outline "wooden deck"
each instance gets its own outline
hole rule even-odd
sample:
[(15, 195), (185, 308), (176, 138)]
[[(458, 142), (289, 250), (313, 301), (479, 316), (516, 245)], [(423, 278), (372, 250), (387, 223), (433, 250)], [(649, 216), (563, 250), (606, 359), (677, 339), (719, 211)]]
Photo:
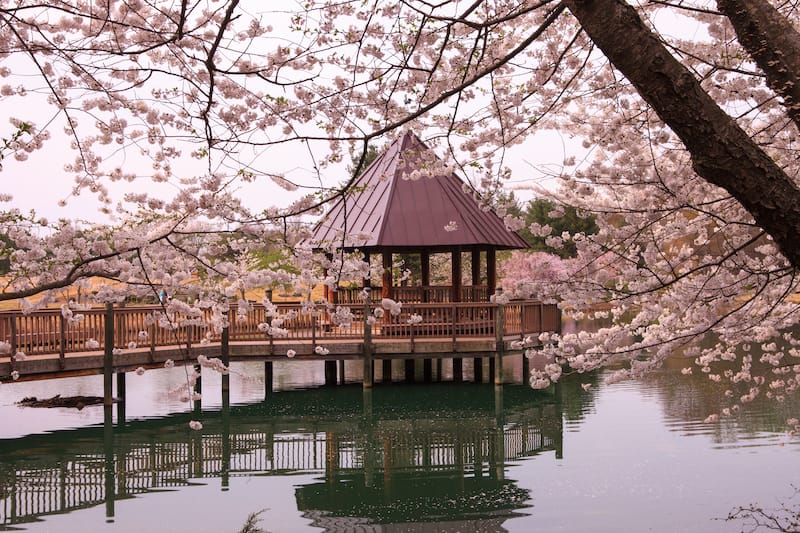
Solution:
[[(404, 305), (400, 314), (393, 316), (389, 313), (367, 329), (365, 319), (373, 310), (363, 304), (341, 304), (349, 308), (354, 318), (350, 325), (335, 326), (334, 308), (322, 306), (312, 312), (304, 312), (302, 305), (278, 305), (278, 316), (284, 320), (285, 336), (270, 336), (263, 328), (270, 321), (263, 306), (254, 304), (247, 313), (238, 314), (235, 307), (228, 312), (228, 343), (205, 326), (211, 319), (210, 311), (201, 317), (199, 323), (171, 330), (157, 325), (164, 310), (158, 306), (122, 307), (113, 309), (113, 367), (116, 372), (162, 365), (169, 358), (177, 363), (194, 363), (198, 355), (213, 357), (225, 356), (228, 360), (286, 360), (289, 349), (297, 353), (293, 360), (314, 360), (325, 361), (363, 358), (365, 353), (365, 333), (369, 329), (369, 356), (374, 359), (476, 357), (509, 351), (512, 342), (526, 337), (560, 330), (560, 313), (556, 306), (533, 301), (517, 301), (501, 306), (490, 303), (433, 303)], [(7, 343), (11, 353), (0, 355), (0, 378), (9, 381), (13, 371), (19, 372), (19, 379), (32, 379), (102, 372), (104, 363), (107, 310), (99, 308), (74, 313), (84, 315), (80, 321), (70, 322), (59, 309), (41, 311), (27, 315), (10, 311), (0, 312), (0, 340)], [(24, 360), (15, 360), (10, 354), (24, 352)], [(319, 346), (328, 351), (323, 356), (315, 351)], [(170, 317), (175, 322), (185, 317)]]

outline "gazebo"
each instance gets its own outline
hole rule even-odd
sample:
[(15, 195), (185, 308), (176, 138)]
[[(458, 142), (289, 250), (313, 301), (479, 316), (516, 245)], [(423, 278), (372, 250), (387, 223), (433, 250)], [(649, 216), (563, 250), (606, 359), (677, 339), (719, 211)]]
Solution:
[[(497, 287), (496, 250), (527, 248), (527, 242), (516, 233), (507, 229), (503, 220), (493, 211), (480, 205), (477, 193), (451, 170), (413, 133), (405, 132), (392, 142), (355, 180), (349, 193), (340, 198), (316, 225), (309, 240), (316, 249), (360, 250), (368, 262), (371, 255), (381, 255), (383, 267), (382, 286), (376, 295), (411, 302), (470, 302), (487, 301)], [(393, 254), (420, 254), (420, 287), (392, 287)], [(430, 254), (450, 253), (451, 273), (451, 286), (432, 286), (430, 275)], [(471, 285), (462, 284), (462, 252), (471, 253)], [(338, 301), (350, 301), (346, 291), (338, 291)], [(482, 254), (485, 254), (485, 285), (481, 274)]]

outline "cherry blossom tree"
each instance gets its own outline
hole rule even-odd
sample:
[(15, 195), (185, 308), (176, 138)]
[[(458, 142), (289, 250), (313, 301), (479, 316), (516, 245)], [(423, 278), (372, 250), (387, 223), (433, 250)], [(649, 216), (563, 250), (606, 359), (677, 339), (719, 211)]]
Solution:
[(514, 297), (539, 299), (547, 302), (558, 301), (558, 289), (570, 278), (570, 260), (565, 260), (556, 255), (545, 252), (527, 252), (515, 250), (502, 263), (500, 267), (501, 275), (501, 285), (504, 291), (509, 291)]
[[(800, 385), (798, 341), (792, 331), (798, 321), (796, 272), (800, 262), (800, 196), (797, 179), (798, 38), (794, 3), (774, 5), (764, 0), (625, 3), (620, 0), (426, 2), (306, 2), (288, 7), (251, 1), (130, 1), (122, 3), (20, 1), (0, 9), (0, 99), (11, 119), (0, 146), (4, 178), (21, 172), (34, 160), (69, 146), (62, 173), (75, 179), (71, 195), (94, 195), (108, 222), (50, 221), (13, 204), (13, 187), (4, 187), (3, 251), (12, 264), (0, 300), (45, 295), (33, 306), (46, 304), (53, 291), (93, 275), (117, 282), (99, 296), (111, 299), (163, 285), (204, 297), (225, 298), (245, 288), (273, 283), (338, 282), (338, 276), (364, 276), (357, 259), (331, 254), (312, 267), (313, 253), (299, 245), (304, 223), (348, 189), (366, 160), (361, 155), (352, 170), (341, 163), (409, 127), (433, 143), (447, 165), (456, 165), (488, 202), (499, 197), (517, 177), (508, 165), (513, 154), (536, 147), (536, 132), (555, 129), (576, 143), (550, 181), (531, 183), (537, 194), (594, 216), (599, 233), (550, 235), (551, 245), (573, 242), (580, 257), (562, 288), (564, 310), (577, 317), (595, 317), (605, 322), (596, 332), (546, 339), (558, 362), (582, 373), (623, 357), (632, 361), (617, 377), (637, 376), (678, 350), (693, 358), (696, 370), (727, 383), (731, 409), (763, 393), (780, 400)], [(300, 266), (293, 273), (254, 265), (252, 250), (267, 242), (291, 247)], [(246, 191), (267, 182), (289, 195), (276, 206), (250, 206)], [(534, 381), (547, 385), (560, 369)], [(530, 228), (545, 237), (548, 227)]]

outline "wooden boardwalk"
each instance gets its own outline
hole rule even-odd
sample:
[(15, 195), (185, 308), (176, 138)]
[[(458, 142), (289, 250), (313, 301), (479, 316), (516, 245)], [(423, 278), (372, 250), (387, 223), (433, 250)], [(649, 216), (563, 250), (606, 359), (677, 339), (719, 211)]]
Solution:
[[(288, 360), (287, 353), (294, 352), (294, 361), (316, 360), (330, 362), (368, 357), (374, 360), (489, 357), (510, 352), (514, 342), (527, 337), (536, 338), (540, 333), (560, 331), (560, 312), (556, 306), (535, 301), (516, 301), (503, 305), (488, 303), (419, 303), (404, 305), (400, 313), (394, 316), (388, 312), (372, 326), (364, 318), (372, 315), (372, 308), (362, 303), (319, 306), (313, 311), (299, 304), (281, 304), (271, 316), (262, 305), (253, 304), (244, 313), (234, 307), (228, 311), (227, 334), (214, 333), (209, 326), (212, 319), (211, 310), (198, 317), (167, 316), (161, 306), (133, 306), (75, 311), (71, 318), (57, 308), (28, 314), (10, 311), (0, 312), (0, 342), (4, 342), (7, 353), (0, 355), (0, 380), (10, 381), (13, 373), (20, 379), (40, 379), (101, 372), (109, 354), (114, 372), (159, 366), (169, 359), (178, 364), (195, 364), (198, 356), (219, 357), (226, 361), (257, 360), (269, 361)], [(349, 311), (353, 321), (336, 325), (337, 307)], [(281, 321), (279, 334), (270, 335), (269, 324), (275, 317)], [(177, 327), (163, 327), (165, 319)]]

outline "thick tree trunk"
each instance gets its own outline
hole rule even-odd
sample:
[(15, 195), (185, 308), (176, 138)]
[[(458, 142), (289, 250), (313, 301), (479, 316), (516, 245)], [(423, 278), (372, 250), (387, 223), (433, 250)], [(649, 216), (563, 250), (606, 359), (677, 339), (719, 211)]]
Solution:
[(800, 191), (790, 178), (714, 101), (703, 89), (695, 77), (672, 56), (643, 23), (633, 7), (620, 0), (564, 0), (567, 6), (593, 41), (617, 69), (636, 87), (639, 93), (680, 138), (691, 154), (695, 172), (704, 179), (725, 189), (750, 212), (758, 225), (771, 235), (783, 253), (795, 267), (800, 267)]
[(727, 16), (734, 28), (739, 42), (766, 75), (769, 87), (783, 98), (786, 112), (800, 129), (800, 35), (789, 21), (784, 17), (766, 0), (718, 0), (717, 4), (720, 11)]

